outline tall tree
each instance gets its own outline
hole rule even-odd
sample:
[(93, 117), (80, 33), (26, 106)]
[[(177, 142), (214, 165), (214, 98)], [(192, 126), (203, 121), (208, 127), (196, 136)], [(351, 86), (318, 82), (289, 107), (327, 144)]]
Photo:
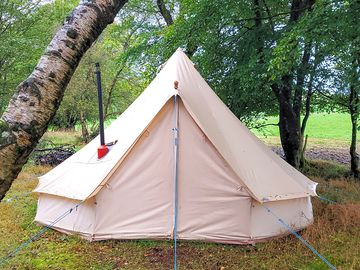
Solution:
[[(315, 10), (314, 15), (304, 20), (304, 29), (307, 34), (317, 41), (319, 52), (322, 56), (322, 62), (317, 76), (321, 78), (321, 83), (322, 87), (316, 87), (316, 91), (330, 104), (345, 112), (349, 113), (352, 127), (351, 129), (350, 144), (351, 170), (354, 177), (359, 179), (360, 175), (359, 155), (357, 152), (357, 134), (359, 126), (358, 120), (360, 111), (360, 72), (359, 68), (360, 64), (360, 43), (359, 39), (360, 33), (359, 27), (360, 20), (358, 15), (360, 11), (360, 0), (340, 1), (334, 0), (332, 1), (323, 1)], [(324, 20), (324, 18), (336, 18), (336, 20)], [(317, 24), (317, 27), (312, 27)]]
[[(301, 133), (301, 114), (305, 76), (307, 75), (309, 68), (309, 61), (312, 48), (311, 40), (304, 40), (303, 45), (301, 61), (297, 67), (291, 65), (288, 70), (283, 73), (278, 80), (271, 84), (271, 88), (277, 98), (279, 105), (279, 127), (281, 143), (285, 154), (286, 160), (292, 165), (298, 169), (300, 165), (301, 153), (302, 150), (301, 145), (302, 140)], [(293, 0), (291, 3), (288, 25), (289, 29), (298, 22), (306, 11), (311, 9), (315, 1), (313, 0)], [(290, 37), (286, 44), (291, 51), (296, 51), (300, 45), (298, 39)], [(285, 52), (280, 50), (281, 54)]]
[(0, 121), (0, 201), (4, 196), (28, 159), (30, 154), (46, 130), (48, 125), (60, 104), (66, 87), (78, 64), (84, 54), (108, 24), (112, 23), (117, 13), (128, 0), (83, 0), (66, 18), (64, 24), (51, 41), (36, 67), (30, 76), (19, 85)]
[(357, 152), (357, 143), (358, 121), (360, 109), (360, 73), (359, 69), (360, 65), (360, 54), (357, 50), (357, 52), (353, 52), (353, 56), (351, 68), (351, 77), (349, 85), (350, 92), (349, 95), (349, 109), (352, 127), (352, 131), (350, 148), (351, 164), (351, 171), (355, 178), (360, 178), (360, 167), (359, 160), (360, 158)]
[(360, 21), (359, 17), (360, 7), (360, 0), (354, 0), (356, 1), (351, 1), (349, 9), (349, 15), (351, 22), (351, 28), (352, 32), (350, 34), (350, 59), (351, 63), (350, 68), (350, 79), (349, 86), (350, 90), (349, 99), (349, 108), (352, 126), (352, 132), (350, 149), (351, 163), (351, 170), (355, 178), (360, 179), (360, 164), (359, 162), (360, 158), (357, 152), (357, 144), (358, 120), (360, 112), (360, 40), (359, 33), (360, 35), (359, 27)]

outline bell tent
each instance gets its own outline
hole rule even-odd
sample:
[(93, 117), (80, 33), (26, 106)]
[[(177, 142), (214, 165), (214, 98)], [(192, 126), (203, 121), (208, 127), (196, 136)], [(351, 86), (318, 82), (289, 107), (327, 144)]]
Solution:
[(295, 230), (301, 229), (312, 223), (313, 217), (310, 196), (316, 196), (315, 190), (316, 184), (288, 164), (269, 149), (238, 120), (207, 84), (184, 53), (179, 48), (166, 63), (155, 79), (124, 113), (104, 131), (109, 141), (118, 141), (102, 159), (97, 158), (98, 137), (75, 154), (40, 178), (35, 192), (39, 193), (38, 207), (35, 220), (42, 224), (49, 225), (68, 209), (81, 202), (80, 206), (69, 215), (55, 224), (54, 229), (67, 233), (76, 233), (89, 240), (118, 239), (172, 239), (175, 232), (178, 239), (200, 240), (227, 243), (243, 244), (252, 243), (285, 234), (286, 230), (265, 209), (269, 207)]

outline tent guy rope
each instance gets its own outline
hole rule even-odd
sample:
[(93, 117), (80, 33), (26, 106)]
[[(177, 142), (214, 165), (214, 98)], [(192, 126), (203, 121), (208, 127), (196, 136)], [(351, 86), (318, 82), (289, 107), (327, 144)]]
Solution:
[(267, 211), (269, 213), (274, 217), (276, 218), (278, 222), (282, 225), (292, 234), (299, 240), (307, 247), (316, 255), (325, 263), (327, 264), (330, 269), (336, 270), (336, 267), (332, 264), (324, 257), (312, 246), (299, 234), (294, 230), (293, 230), (289, 224), (288, 224), (271, 210), (270, 208), (264, 205), (262, 205)]
[(318, 198), (323, 201), (331, 204), (336, 204), (337, 202), (333, 200), (327, 198), (323, 196), (320, 196), (319, 194)]
[(6, 256), (1, 259), (0, 260), (0, 266), (6, 263), (7, 262), (21, 250), (28, 245), (33, 242), (37, 240), (50, 229), (52, 229), (56, 223), (57, 223), (73, 212), (73, 210), (77, 210), (77, 208), (84, 202), (82, 201), (69, 209), (57, 218), (54, 221), (47, 225), (35, 234), (34, 234), (25, 241), (22, 243)]

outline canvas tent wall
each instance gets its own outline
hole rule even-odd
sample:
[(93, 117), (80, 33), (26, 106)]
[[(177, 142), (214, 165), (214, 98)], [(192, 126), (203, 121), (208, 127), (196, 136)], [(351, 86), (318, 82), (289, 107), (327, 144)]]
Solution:
[[(181, 239), (191, 239), (230, 243), (248, 243), (262, 240), (285, 233), (284, 229), (265, 211), (262, 204), (270, 206), (297, 230), (312, 222), (312, 209), (310, 196), (315, 195), (316, 184), (294, 169), (265, 146), (237, 119), (215, 94), (196, 70), (191, 62), (181, 50), (177, 50), (151, 84), (139, 97), (105, 132), (109, 141), (118, 140), (105, 158), (97, 161), (96, 152), (98, 137), (70, 158), (41, 178), (35, 191), (39, 193), (38, 211), (35, 220), (43, 224), (49, 224), (66, 210), (80, 201), (85, 201), (73, 214), (58, 223), (55, 228), (66, 233), (77, 233), (90, 240), (115, 239), (172, 238), (174, 231), (174, 214), (178, 217), (177, 236)], [(179, 149), (178, 170), (178, 189), (174, 185), (174, 126), (178, 126)], [(174, 89), (174, 81), (179, 81), (179, 90)], [(174, 203), (174, 196), (178, 195), (178, 207)]]

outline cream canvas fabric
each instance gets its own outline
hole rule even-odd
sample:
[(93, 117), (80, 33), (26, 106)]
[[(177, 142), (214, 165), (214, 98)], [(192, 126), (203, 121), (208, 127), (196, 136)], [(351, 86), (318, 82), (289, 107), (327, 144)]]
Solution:
[[(128, 109), (105, 130), (106, 141), (119, 141), (102, 160), (97, 160), (96, 151), (100, 139), (95, 139), (78, 152), (41, 178), (35, 191), (39, 193), (38, 211), (35, 220), (43, 224), (49, 224), (65, 211), (80, 201), (85, 201), (73, 214), (56, 224), (56, 229), (68, 233), (77, 233), (90, 240), (112, 239), (173, 238), (175, 208), (174, 201), (175, 194), (174, 173), (174, 129), (176, 119), (178, 127), (178, 202), (177, 215), (178, 219), (177, 234), (180, 239), (202, 240), (229, 243), (249, 243), (284, 234), (284, 230), (265, 210), (262, 204), (270, 206), (297, 230), (312, 222), (312, 209), (310, 197), (315, 195), (316, 184), (290, 166), (259, 141), (230, 111), (215, 94), (196, 70), (191, 62), (181, 50), (177, 50), (150, 85)], [(174, 80), (179, 82), (178, 90), (174, 90)]]

